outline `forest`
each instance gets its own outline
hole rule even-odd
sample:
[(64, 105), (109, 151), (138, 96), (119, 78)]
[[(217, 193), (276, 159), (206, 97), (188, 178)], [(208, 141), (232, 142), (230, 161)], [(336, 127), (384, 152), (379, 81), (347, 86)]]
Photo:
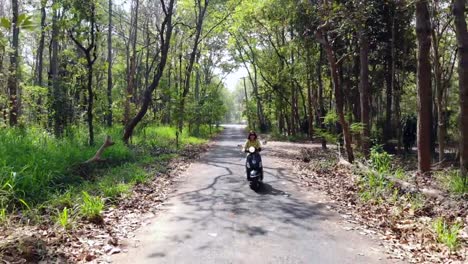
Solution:
[[(323, 149), (336, 149), (340, 158), (355, 166), (369, 166), (380, 175), (365, 183), (374, 188), (372, 180), (384, 190), (390, 182), (411, 188), (423, 181), (466, 206), (468, 186), (468, 2), (463, 0), (132, 0), (1, 0), (0, 5), (0, 224), (4, 230), (24, 225), (55, 224), (69, 230), (74, 217), (94, 222), (102, 221), (101, 210), (122, 200), (142, 183), (152, 181), (153, 175), (168, 173), (172, 160), (203, 152), (208, 141), (224, 129), (219, 124), (247, 122), (247, 126), (273, 141), (312, 142), (320, 144)], [(242, 68), (246, 73), (233, 90), (227, 87), (226, 80)], [(378, 198), (372, 192), (366, 199)]]

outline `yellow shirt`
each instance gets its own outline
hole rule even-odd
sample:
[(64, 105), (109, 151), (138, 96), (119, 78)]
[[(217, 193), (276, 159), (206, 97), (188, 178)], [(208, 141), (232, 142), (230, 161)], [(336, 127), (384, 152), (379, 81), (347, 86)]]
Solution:
[(260, 140), (256, 139), (252, 141), (251, 140), (247, 140), (244, 145), (244, 151), (249, 149), (251, 147), (255, 147), (257, 150), (261, 148)]

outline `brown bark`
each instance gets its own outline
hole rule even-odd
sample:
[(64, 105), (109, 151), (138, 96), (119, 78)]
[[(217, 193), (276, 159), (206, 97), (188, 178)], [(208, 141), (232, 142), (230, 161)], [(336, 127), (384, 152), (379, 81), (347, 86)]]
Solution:
[(430, 51), (431, 45), (431, 27), (428, 4), (426, 0), (419, 0), (416, 4), (416, 30), (418, 42), (418, 63), (417, 67), (418, 111), (417, 146), (418, 144), (418, 170), (423, 173), (430, 171), (431, 159), (431, 140), (432, 118), (432, 100), (431, 77)]
[(46, 22), (46, 0), (42, 0), (41, 3), (41, 11), (40, 9), (41, 15), (41, 30), (39, 44), (37, 51), (35, 82), (36, 85), (41, 86), (43, 85), (43, 75), (42, 77), (43, 69), (43, 55), (45, 43), (45, 34), (46, 28), (45, 30)]
[[(58, 54), (59, 45), (58, 41), (59, 35), (59, 19), (58, 10), (53, 10), (52, 21), (51, 51), (50, 57), (49, 82), (50, 95), (51, 107), (52, 113), (50, 123), (54, 122), (53, 123), (54, 136), (58, 137), (62, 136), (63, 132), (63, 108), (64, 110), (63, 102), (64, 96), (61, 89), (59, 81), (58, 66), (59, 61)], [(55, 0), (53, 3), (55, 4)]]
[(86, 161), (85, 163), (88, 163), (102, 161), (102, 154), (104, 153), (105, 149), (115, 144), (112, 140), (112, 139), (108, 134), (105, 139), (103, 144), (98, 150), (93, 157)]
[(20, 28), (19, 30), (18, 24), (19, 8), (17, 0), (12, 0), (12, 19), (11, 23), (12, 27), (12, 42), (11, 46), (13, 50), (10, 55), (10, 61), (8, 82), (9, 100), (9, 122), (10, 126), (16, 126), (18, 122), (19, 107), (19, 103), (18, 78), (18, 64), (19, 34)]
[(74, 36), (72, 30), (70, 33), (70, 37), (78, 47), (84, 54), (86, 59), (87, 75), (87, 81), (86, 85), (87, 95), (87, 104), (86, 108), (87, 116), (88, 129), (89, 139), (89, 145), (94, 145), (94, 129), (93, 120), (94, 94), (92, 84), (93, 84), (94, 64), (97, 58), (96, 30), (96, 25), (95, 21), (96, 17), (96, 7), (94, 3), (91, 3), (90, 8), (89, 20), (90, 38), (87, 48)]
[(113, 120), (112, 103), (113, 103), (112, 96), (113, 78), (112, 80), (112, 14), (113, 16), (112, 9), (112, 0), (109, 0), (108, 12), (109, 12), (108, 30), (107, 43), (108, 48), (107, 61), (108, 66), (107, 79), (107, 113), (106, 120), (107, 126), (111, 127), (112, 125)]
[(180, 132), (182, 132), (184, 119), (185, 104), (185, 100), (189, 92), (191, 76), (192, 74), (193, 68), (198, 51), (198, 47), (200, 43), (202, 28), (203, 30), (203, 24), (205, 17), (206, 11), (210, 0), (204, 0), (204, 4), (202, 6), (202, 0), (196, 0), (197, 4), (198, 15), (196, 25), (196, 29), (194, 41), (188, 64), (186, 68), (185, 75), (184, 85), (183, 90), (180, 101), (179, 110), (179, 117), (178, 128)]
[(344, 139), (344, 143), (347, 155), (348, 160), (351, 164), (354, 160), (354, 156), (352, 147), (351, 143), (351, 136), (348, 123), (345, 118), (344, 111), (344, 98), (340, 80), (337, 60), (335, 52), (328, 40), (326, 34), (323, 29), (326, 25), (320, 27), (316, 34), (317, 39), (324, 47), (326, 53), (330, 68), (335, 97), (336, 109), (339, 121), (341, 125)]
[(365, 33), (361, 33), (360, 38), (360, 96), (361, 122), (364, 126), (362, 133), (362, 151), (366, 158), (369, 156), (370, 140), (370, 117), (369, 113), (370, 105), (370, 99), (369, 72), (369, 63), (368, 61), (369, 45), (367, 37)]
[[(324, 133), (325, 129), (325, 126), (323, 122), (323, 119), (325, 115), (324, 99), (323, 94), (324, 89), (323, 84), (322, 75), (323, 53), (323, 48), (320, 47), (320, 53), (318, 65), (317, 69), (318, 89), (318, 105), (317, 124)], [(327, 142), (324, 136), (321, 140), (322, 149), (327, 149)]]
[(124, 108), (124, 124), (127, 124), (129, 122), (131, 111), (131, 104), (134, 99), (135, 88), (136, 62), (136, 43), (138, 35), (138, 18), (139, 4), (139, 0), (135, 0), (132, 2), (136, 5), (132, 11), (132, 25), (130, 29), (129, 45), (131, 45), (131, 51), (127, 49), (127, 50), (132, 53), (128, 55), (130, 56), (127, 73), (127, 84), (125, 101)]
[(158, 87), (160, 80), (163, 75), (164, 69), (166, 64), (169, 51), (172, 32), (173, 27), (172, 23), (172, 19), (174, 6), (174, 0), (170, 0), (167, 7), (163, 0), (161, 1), (164, 11), (166, 15), (162, 24), (159, 36), (160, 40), (160, 61), (157, 67), (157, 70), (152, 82), (145, 90), (143, 96), (142, 105), (139, 111), (136, 115), (126, 126), (124, 131), (123, 140), (128, 145), (129, 140), (133, 133), (135, 127), (142, 119), (146, 114), (150, 103), (152, 99), (152, 94), (154, 90)]
[(465, 185), (467, 184), (468, 164), (468, 32), (465, 18), (466, 14), (466, 0), (454, 0), (453, 8), (453, 12), (455, 20), (456, 35), (459, 54), (458, 65), (459, 85), (460, 107), (460, 156), (460, 170), (463, 177)]

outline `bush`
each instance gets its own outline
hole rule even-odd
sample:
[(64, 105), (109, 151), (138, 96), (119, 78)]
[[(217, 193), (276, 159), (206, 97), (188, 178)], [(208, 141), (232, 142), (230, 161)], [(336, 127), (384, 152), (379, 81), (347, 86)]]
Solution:
[(92, 221), (96, 221), (101, 219), (101, 213), (104, 207), (104, 203), (101, 197), (93, 196), (89, 195), (86, 191), (82, 191), (82, 202), (80, 210), (81, 215), (87, 219)]
[(380, 173), (386, 173), (390, 172), (391, 168), (392, 156), (385, 152), (380, 145), (378, 145), (371, 148), (370, 159), (371, 164), (373, 169)]
[(437, 174), (437, 177), (444, 187), (450, 192), (457, 194), (463, 194), (468, 193), (468, 184), (465, 184), (464, 180), (459, 171), (460, 170), (452, 170), (448, 171), (444, 171)]
[(436, 238), (439, 243), (442, 243), (446, 245), (451, 251), (456, 250), (459, 246), (458, 233), (459, 233), (461, 229), (461, 225), (460, 223), (456, 223), (451, 225), (447, 224), (445, 220), (441, 218), (437, 218), (434, 222), (433, 224), (433, 228), (436, 234)]

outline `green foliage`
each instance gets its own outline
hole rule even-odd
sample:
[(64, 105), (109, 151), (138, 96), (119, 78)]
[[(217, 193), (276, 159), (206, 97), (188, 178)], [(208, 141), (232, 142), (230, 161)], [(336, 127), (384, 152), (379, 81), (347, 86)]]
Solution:
[(365, 125), (362, 123), (352, 123), (350, 126), (350, 130), (352, 134), (357, 135), (361, 134), (364, 130)]
[(3, 223), (7, 223), (8, 219), (6, 208), (0, 207), (0, 225), (5, 224)]
[(360, 190), (359, 194), (362, 200), (366, 202), (372, 200), (379, 202), (381, 202), (385, 196), (389, 186), (389, 182), (382, 174), (370, 172), (361, 178), (359, 185), (360, 186)]
[[(392, 159), (390, 155), (384, 151), (381, 146), (378, 145), (371, 148), (370, 161), (373, 171), (366, 173), (361, 179), (359, 184), (360, 186), (360, 195), (363, 200), (366, 201), (372, 200), (381, 201), (388, 195), (396, 195), (393, 189), (393, 184), (384, 176), (390, 172)], [(392, 197), (392, 200), (396, 200), (398, 198)]]
[(102, 189), (104, 196), (112, 201), (123, 196), (124, 196), (130, 192), (131, 185), (123, 183), (113, 184), (108, 184), (110, 185), (101, 182), (100, 185), (100, 189)]
[(326, 125), (334, 126), (338, 121), (338, 116), (336, 112), (334, 111), (329, 111), (324, 118), (323, 123)]
[(62, 211), (57, 210), (56, 223), (66, 230), (70, 229), (72, 226), (69, 210), (66, 206)]
[(390, 155), (384, 151), (383, 152), (382, 146), (378, 145), (371, 148), (370, 159), (371, 164), (373, 169), (375, 169), (379, 174), (387, 173), (390, 171), (392, 164), (391, 166), (392, 159), (391, 155)]
[(81, 215), (89, 220), (96, 220), (101, 218), (101, 213), (104, 208), (104, 202), (102, 198), (97, 196), (92, 196), (85, 191), (83, 191), (82, 194), (82, 203), (80, 209), (80, 211)]
[[(0, 199), (6, 204), (15, 205), (21, 205), (21, 199), (30, 205), (36, 205), (49, 199), (54, 190), (59, 190), (67, 186), (80, 183), (83, 179), (70, 169), (76, 164), (83, 162), (92, 157), (97, 148), (86, 146), (86, 134), (78, 130), (70, 130), (70, 136), (62, 139), (57, 139), (44, 130), (32, 128), (26, 130), (14, 129), (6, 129), (0, 132), (0, 165)], [(130, 159), (132, 155), (130, 150), (126, 148), (123, 144), (118, 142), (104, 154), (114, 161)]]
[(323, 138), (328, 142), (329, 142), (333, 143), (338, 141), (338, 136), (332, 133), (331, 133), (324, 129), (318, 129), (318, 127), (315, 131), (315, 133), (318, 137)]
[(452, 251), (457, 249), (460, 245), (458, 237), (458, 235), (462, 227), (460, 223), (455, 223), (451, 225), (446, 222), (443, 218), (438, 218), (434, 221), (433, 226), (433, 228), (436, 234), (437, 240), (439, 243), (443, 243), (445, 245)]
[(447, 190), (452, 193), (456, 194), (460, 194), (462, 195), (468, 193), (468, 184), (465, 184), (464, 179), (461, 175), (461, 173), (457, 170), (450, 170), (446, 171), (443, 171), (436, 174), (438, 179)]

